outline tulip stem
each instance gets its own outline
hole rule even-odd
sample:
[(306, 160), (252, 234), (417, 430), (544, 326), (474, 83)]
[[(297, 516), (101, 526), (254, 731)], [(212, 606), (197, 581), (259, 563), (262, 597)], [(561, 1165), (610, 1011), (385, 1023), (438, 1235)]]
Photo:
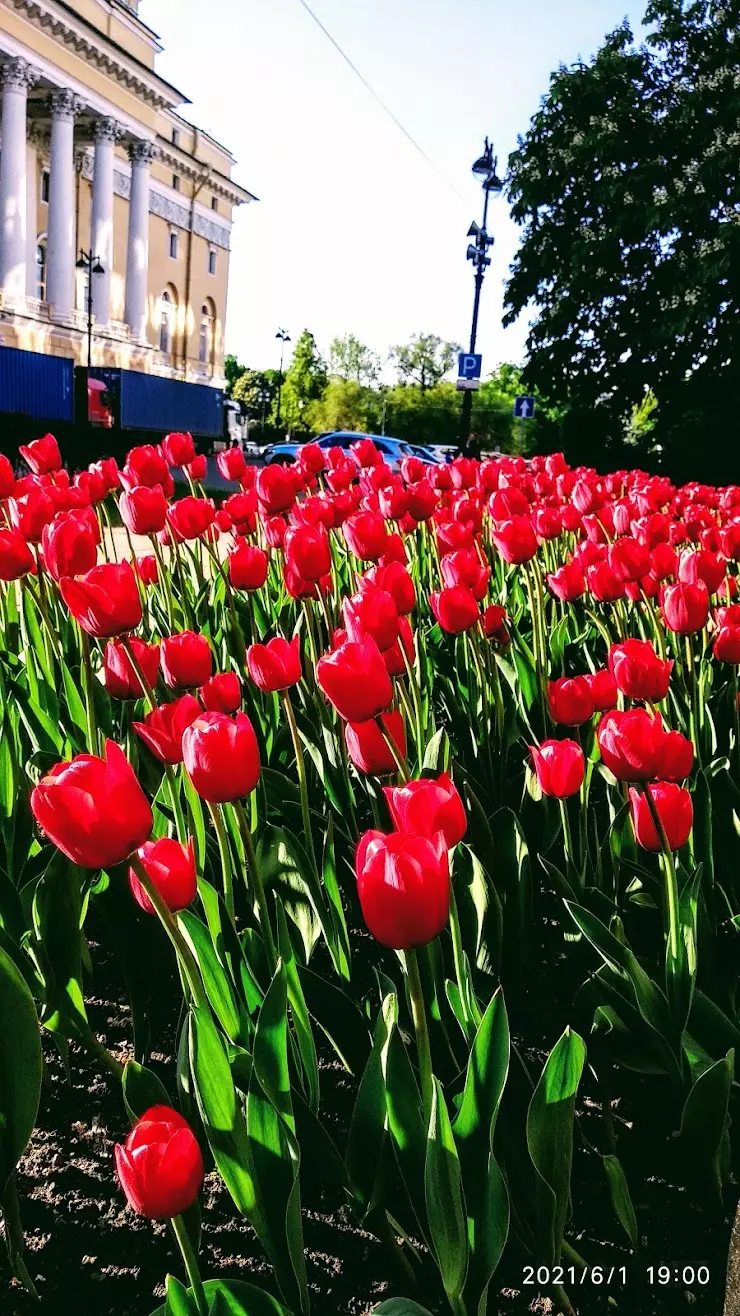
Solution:
[(571, 826), (568, 811), (567, 800), (561, 798), (560, 803), (560, 808), (563, 828), (563, 832), (565, 853), (567, 863), (575, 865), (575, 859)]
[(240, 668), (244, 667), (246, 659), (246, 646), (243, 634), (237, 618), (233, 591), (227, 570), (214, 548), (206, 542), (206, 549), (223, 581), (231, 619), (232, 634), (237, 651), (236, 657)]
[(26, 1267), (24, 1257), (24, 1239), (19, 1207), (15, 1171), (8, 1178), (1, 1204), (6, 1244), (11, 1272), (20, 1282), (26, 1291), (34, 1301), (39, 1302), (39, 1296)]
[(89, 752), (94, 755), (99, 754), (99, 745), (97, 725), (94, 704), (94, 690), (89, 635), (80, 627), (82, 661), (86, 708)]
[[(187, 843), (188, 835), (180, 802), (179, 792), (172, 766), (167, 763), (163, 763), (164, 771), (174, 815), (178, 840), (183, 844)], [(148, 681), (141, 666), (136, 658), (128, 635), (121, 635), (121, 642), (131, 665), (136, 675), (151, 710), (156, 707), (156, 697), (153, 690)]]
[[(643, 789), (651, 816), (658, 836), (660, 840), (664, 862), (666, 895), (667, 901), (669, 959), (671, 966), (678, 966), (680, 938), (679, 893), (674, 859), (662, 819), (651, 792), (649, 784), (645, 782)], [(668, 976), (673, 977), (673, 967), (670, 968)]]
[(406, 650), (402, 637), (399, 636), (399, 646), (406, 670), (413, 704), (416, 734), (417, 754), (417, 761), (420, 766), (423, 758), (421, 702), (419, 689), (417, 684), (416, 673)]
[(417, 1052), (421, 1085), (422, 1101), (426, 1127), (428, 1127), (432, 1109), (434, 1085), (429, 1034), (417, 953), (416, 948), (409, 948), (404, 953), (411, 1009), (417, 1044)]
[(296, 758), (296, 763), (299, 785), (303, 825), (310, 859), (317, 874), (319, 873), (313, 839), (307, 784), (306, 766), (294, 711), (289, 690), (285, 689), (283, 693), (283, 700)]
[(174, 611), (168, 571), (166, 571), (160, 546), (156, 535), (152, 535), (151, 540), (158, 567), (158, 581), (163, 584), (166, 601), (169, 626), (171, 635), (175, 630)]
[(140, 883), (147, 895), (166, 933), (172, 944), (190, 989), (194, 1003), (198, 1006), (208, 1006), (208, 1001), (202, 983), (199, 969), (193, 953), (184, 938), (175, 918), (137, 855), (133, 854), (130, 859), (130, 863)]
[(411, 774), (406, 761), (401, 754), (394, 740), (387, 730), (383, 718), (383, 714), (376, 715), (375, 722), (379, 729), (383, 739), (393, 758), (400, 776), (404, 783), (410, 780)]
[(249, 871), (259, 912), (261, 929), (267, 955), (270, 976), (273, 976), (277, 961), (276, 949), (269, 914), (269, 910), (261, 874), (255, 851), (250, 825), (241, 800), (236, 800), (233, 805), (237, 818), (244, 846)]
[(208, 807), (213, 823), (217, 838), (223, 879), (225, 906), (231, 921), (235, 923), (235, 911), (233, 885), (233, 875), (229, 843), (224, 820), (222, 806), (209, 803)]
[(190, 1286), (199, 1316), (207, 1316), (208, 1310), (208, 1304), (199, 1270), (197, 1258), (183, 1216), (179, 1215), (171, 1218), (171, 1225), (181, 1251)]

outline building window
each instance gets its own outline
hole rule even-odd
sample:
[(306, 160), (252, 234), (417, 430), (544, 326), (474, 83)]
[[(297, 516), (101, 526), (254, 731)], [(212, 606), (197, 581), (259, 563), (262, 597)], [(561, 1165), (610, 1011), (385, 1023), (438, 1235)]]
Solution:
[(178, 259), (178, 234), (175, 232), (169, 232), (169, 257), (173, 259)]
[(170, 355), (173, 350), (174, 327), (176, 310), (176, 296), (173, 289), (168, 288), (163, 291), (160, 304), (159, 351), (166, 355)]
[(173, 190), (178, 191), (180, 190), (180, 178), (178, 174), (173, 174), (172, 179), (172, 186)]
[(46, 300), (47, 249), (45, 235), (39, 239), (36, 249), (36, 290), (35, 295), (41, 302)]
[(48, 205), (50, 190), (50, 172), (48, 169), (44, 169), (41, 175), (40, 198), (41, 202)]
[(199, 363), (213, 365), (215, 352), (215, 328), (216, 322), (215, 307), (212, 301), (209, 299), (202, 304), (199, 339)]
[(219, 207), (218, 204), (218, 198), (215, 196), (211, 196), (211, 207), (212, 211), (217, 212)]
[(172, 144), (175, 146), (179, 146), (180, 136), (179, 130), (173, 126), (172, 131)]
[(209, 275), (216, 275), (217, 255), (215, 249), (210, 249), (208, 255), (208, 269)]

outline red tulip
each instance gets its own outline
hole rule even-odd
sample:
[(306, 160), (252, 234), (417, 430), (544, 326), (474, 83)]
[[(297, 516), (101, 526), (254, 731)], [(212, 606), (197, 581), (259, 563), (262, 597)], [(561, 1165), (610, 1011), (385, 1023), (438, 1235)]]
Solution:
[(675, 549), (667, 543), (661, 542), (654, 547), (651, 554), (651, 572), (660, 581), (677, 574), (678, 561)]
[(481, 620), (484, 635), (494, 643), (503, 646), (510, 644), (510, 636), (506, 624), (508, 617), (505, 609), (499, 605), (491, 604), (485, 608)]
[[(104, 656), (104, 674), (105, 688), (110, 696), (122, 700), (142, 698), (146, 693), (122, 643), (116, 640), (109, 640), (106, 646)], [(150, 645), (135, 637), (131, 637), (129, 643), (137, 664), (150, 688), (156, 685), (158, 677), (160, 652), (159, 645)]]
[(288, 510), (295, 501), (295, 486), (293, 476), (288, 468), (277, 464), (273, 464), (258, 471), (255, 482), (258, 498), (261, 506), (266, 513), (271, 516)]
[(48, 432), (46, 435), (25, 445), (19, 445), (19, 452), (33, 473), (39, 475), (57, 472), (62, 466), (62, 460), (56, 438)]
[(185, 631), (163, 639), (161, 649), (162, 671), (169, 688), (197, 688), (205, 684), (212, 674), (212, 652), (207, 638), (203, 635)]
[(183, 758), (187, 772), (198, 795), (210, 803), (234, 802), (247, 796), (255, 789), (260, 777), (260, 761), (258, 744), (250, 719), (241, 711), (233, 719), (222, 713), (208, 712), (198, 717), (183, 734)]
[(5, 499), (11, 496), (14, 491), (16, 482), (13, 467), (9, 459), (4, 453), (0, 453), (0, 499)]
[(184, 468), (188, 476), (195, 482), (202, 481), (206, 478), (207, 472), (207, 459), (205, 454), (196, 454), (194, 458)]
[(471, 488), (476, 484), (478, 471), (478, 463), (473, 459), (459, 456), (450, 464), (450, 473), (454, 488)]
[(123, 492), (119, 500), (119, 508), (122, 520), (131, 534), (146, 535), (158, 534), (164, 527), (167, 517), (168, 503), (161, 486), (135, 486), (128, 493)]
[(587, 680), (583, 675), (572, 678), (563, 678), (549, 683), (548, 694), (550, 713), (553, 723), (571, 726), (577, 726), (591, 719), (594, 712), (594, 700)]
[(655, 768), (655, 775), (665, 781), (683, 781), (690, 775), (693, 766), (694, 754), (693, 743), (679, 732), (674, 730), (663, 730), (661, 735), (657, 740), (657, 756)]
[(344, 522), (343, 531), (346, 542), (351, 552), (362, 561), (377, 561), (386, 550), (388, 533), (385, 521), (379, 513), (365, 511), (355, 513)]
[(241, 706), (242, 698), (242, 692), (240, 680), (236, 673), (232, 671), (228, 671), (213, 676), (203, 684), (199, 692), (201, 700), (206, 711), (222, 712), (228, 714), (236, 712)]
[(611, 672), (607, 668), (585, 676), (593, 700), (595, 712), (604, 712), (616, 707), (618, 698), (618, 689), (617, 684)]
[(226, 481), (239, 482), (246, 468), (246, 462), (242, 449), (236, 445), (217, 453), (216, 461), (219, 472)]
[(300, 640), (297, 635), (290, 642), (278, 635), (265, 644), (254, 644), (247, 650), (247, 665), (250, 677), (259, 688), (267, 693), (287, 689), (298, 683), (302, 676)]
[(366, 580), (364, 587), (360, 592), (345, 600), (342, 606), (343, 618), (349, 641), (360, 644), (366, 635), (371, 635), (382, 652), (392, 646), (398, 637), (399, 622), (397, 609), (392, 596)]
[(213, 523), (215, 518), (215, 507), (210, 500), (189, 496), (181, 499), (170, 506), (167, 512), (167, 522), (176, 540), (183, 541), (193, 540), (202, 537)]
[[(693, 805), (689, 791), (673, 782), (658, 782), (648, 786), (655, 808), (664, 830), (669, 848), (673, 851), (680, 849), (688, 840), (693, 824)], [(632, 822), (636, 841), (644, 849), (655, 852), (660, 851), (662, 846), (645, 794), (630, 787), (630, 799)]]
[[(156, 840), (147, 842), (137, 850), (137, 857), (170, 912), (175, 913), (188, 907), (193, 901), (197, 893), (197, 879), (192, 837), (186, 845), (166, 836)], [(134, 869), (130, 868), (128, 878), (131, 891), (138, 905), (147, 913), (152, 914), (156, 912)]]
[(185, 730), (201, 715), (201, 708), (195, 696), (188, 694), (170, 703), (161, 705), (147, 714), (143, 722), (134, 722), (133, 727), (139, 737), (162, 763), (173, 765), (183, 762), (182, 741)]
[(197, 1198), (204, 1176), (204, 1164), (197, 1140), (186, 1120), (171, 1108), (162, 1105), (152, 1107), (139, 1119), (123, 1145), (116, 1144), (115, 1151), (117, 1173), (129, 1205), (139, 1214), (151, 1219), (167, 1219), (180, 1215), (191, 1207)]
[(189, 432), (173, 432), (165, 436), (161, 445), (163, 455), (168, 465), (186, 468), (195, 458), (195, 448), (192, 436)]
[(73, 576), (86, 573), (96, 565), (98, 537), (84, 513), (71, 511), (59, 513), (42, 530), (42, 543), (44, 567), (57, 582), (64, 576)]
[(0, 528), (0, 581), (9, 582), (20, 578), (26, 574), (35, 572), (36, 566), (33, 554), (24, 537), (18, 531)]
[(537, 537), (528, 516), (513, 516), (512, 518), (495, 524), (492, 529), (492, 539), (500, 556), (508, 563), (517, 564), (525, 563), (533, 558), (537, 551)]
[(616, 575), (607, 562), (603, 561), (594, 563), (586, 569), (586, 578), (589, 591), (598, 602), (613, 602), (624, 597), (624, 584)]
[(660, 659), (650, 642), (631, 639), (617, 645), (613, 645), (608, 655), (608, 666), (620, 691), (630, 698), (643, 700), (653, 703), (662, 701), (667, 696), (673, 661)]
[(714, 655), (719, 661), (734, 665), (740, 664), (740, 624), (724, 625), (717, 631), (714, 640), (713, 649)]
[(344, 721), (359, 722), (367, 721), (389, 708), (393, 694), (391, 681), (374, 638), (368, 635), (361, 643), (347, 642), (330, 654), (324, 656), (317, 662), (316, 673), (317, 682)]
[(441, 557), (458, 550), (469, 550), (473, 548), (474, 536), (471, 526), (454, 520), (437, 522), (436, 530), (438, 549)]
[(491, 568), (482, 564), (475, 550), (460, 550), (442, 557), (440, 564), (440, 571), (444, 585), (449, 588), (461, 585), (470, 589), (479, 603), (485, 597), (491, 573)]
[(232, 586), (236, 589), (254, 590), (262, 587), (267, 577), (269, 561), (265, 551), (255, 546), (242, 542), (229, 555), (227, 560), (228, 572)]
[(379, 509), (385, 520), (395, 520), (400, 521), (408, 512), (409, 499), (406, 489), (400, 484), (394, 484), (379, 491)]
[(564, 799), (575, 794), (579, 791), (585, 776), (585, 761), (582, 749), (578, 743), (570, 739), (545, 741), (539, 746), (530, 746), (538, 783), (544, 795)]
[(8, 507), (12, 526), (30, 543), (40, 543), (44, 526), (52, 520), (57, 510), (52, 499), (46, 490), (36, 485), (29, 487), (26, 492), (18, 495), (17, 490), (21, 486), (19, 481), (16, 487), (16, 496), (8, 500)]
[(134, 565), (134, 569), (138, 577), (142, 584), (156, 584), (158, 580), (158, 564), (155, 555), (143, 555), (135, 559)]
[(608, 563), (617, 578), (623, 582), (633, 582), (639, 580), (650, 572), (651, 568), (650, 554), (647, 548), (636, 540), (631, 538), (619, 538), (610, 546), (608, 554)]
[(398, 639), (387, 649), (383, 651), (382, 655), (387, 671), (390, 676), (402, 675), (406, 673), (406, 663), (404, 659), (404, 651), (411, 667), (415, 661), (415, 646), (413, 633), (408, 617), (399, 617), (398, 622)]
[(128, 454), (126, 464), (120, 473), (120, 480), (126, 491), (142, 485), (152, 487), (159, 484), (166, 489), (169, 479), (169, 468), (159, 445), (141, 445), (130, 450)]
[(67, 606), (82, 628), (89, 634), (98, 638), (107, 638), (135, 629), (142, 620), (142, 605), (133, 570), (128, 562), (117, 564), (107, 563), (94, 567), (84, 575), (76, 577), (63, 577), (59, 582), (60, 591)]
[(359, 580), (358, 585), (361, 590), (365, 588), (366, 582), (370, 582), (382, 590), (390, 594), (394, 601), (399, 616), (409, 615), (416, 605), (416, 592), (414, 583), (403, 562), (393, 561), (386, 564), (373, 567)]
[(555, 597), (564, 602), (571, 602), (581, 597), (586, 590), (586, 581), (581, 563), (577, 560), (573, 560), (562, 566), (555, 572), (547, 576), (547, 582), (551, 592)]
[(304, 581), (315, 581), (330, 573), (332, 562), (328, 533), (324, 526), (312, 526), (304, 524), (292, 527), (285, 533), (284, 548), (287, 563)]
[(726, 559), (718, 553), (706, 549), (702, 549), (694, 552), (683, 552), (679, 562), (678, 573), (679, 581), (686, 584), (693, 584), (700, 581), (705, 584), (710, 595), (716, 593), (725, 578), (727, 566)]
[(326, 466), (326, 456), (324, 451), (318, 443), (306, 443), (301, 447), (299, 455), (301, 465), (306, 472), (315, 475), (324, 470)]
[(357, 847), (356, 870), (359, 897), (364, 919), (372, 935), (383, 945), (398, 950), (406, 950), (429, 943), (442, 931), (448, 921), (450, 892), (448, 852), (441, 832), (433, 839), (406, 833), (386, 835), (378, 831), (369, 831), (363, 835)]
[(661, 600), (663, 617), (667, 627), (674, 632), (680, 634), (689, 634), (702, 629), (708, 620), (709, 612), (709, 591), (702, 579), (690, 584), (678, 583), (664, 587)]
[(409, 485), (406, 490), (406, 511), (413, 517), (415, 522), (426, 522), (433, 514), (437, 505), (437, 495), (427, 477)]
[(653, 716), (646, 710), (638, 708), (622, 712), (617, 710), (606, 713), (598, 724), (597, 739), (603, 761), (618, 780), (629, 781), (648, 780), (656, 775), (659, 759), (661, 739), (663, 735), (661, 719)]
[[(350, 759), (356, 768), (362, 773), (379, 776), (397, 772), (396, 761), (377, 724), (373, 719), (365, 722), (345, 724), (345, 740)], [(407, 750), (405, 726), (401, 713), (396, 710), (380, 715), (387, 734), (394, 743), (401, 758), (405, 759)]]
[(430, 604), (432, 611), (440, 627), (448, 633), (458, 634), (470, 629), (479, 621), (481, 616), (477, 600), (472, 590), (462, 584), (430, 593)]
[(463, 839), (467, 829), (467, 817), (462, 799), (448, 774), (444, 773), (435, 779), (427, 778), (411, 781), (397, 788), (385, 788), (384, 792), (395, 828), (400, 832), (410, 832), (433, 839), (438, 833), (442, 833), (446, 846), (450, 849)]
[(109, 740), (105, 745), (105, 759), (82, 753), (71, 761), (57, 764), (31, 792), (31, 809), (38, 824), (55, 846), (78, 866), (91, 869), (110, 868), (122, 862), (149, 837), (153, 824), (151, 808), (128, 761), (117, 744)]

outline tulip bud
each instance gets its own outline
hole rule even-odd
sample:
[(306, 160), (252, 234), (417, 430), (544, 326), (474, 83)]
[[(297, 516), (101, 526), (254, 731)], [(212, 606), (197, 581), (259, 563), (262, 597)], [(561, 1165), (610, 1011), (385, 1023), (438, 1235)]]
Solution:
[(603, 715), (597, 729), (597, 740), (604, 763), (618, 780), (629, 781), (648, 780), (656, 775), (659, 759), (660, 743), (663, 732), (660, 716), (653, 717), (647, 710), (637, 708), (625, 712), (614, 710)]
[(431, 609), (438, 623), (443, 630), (452, 634), (458, 634), (470, 629), (479, 621), (481, 616), (476, 598), (472, 591), (464, 585), (458, 585), (451, 588), (447, 588), (431, 593), (430, 598)]
[(161, 445), (163, 455), (168, 465), (186, 468), (195, 458), (195, 448), (192, 436), (189, 432), (173, 432), (165, 436)]
[[(370, 720), (365, 722), (345, 724), (345, 740), (350, 759), (358, 771), (370, 775), (380, 776), (398, 772), (396, 761), (375, 720)], [(395, 745), (400, 759), (405, 759), (407, 750), (405, 727), (401, 713), (396, 710), (380, 715), (387, 735)]]
[(31, 793), (31, 808), (37, 822), (52, 843), (74, 863), (81, 867), (95, 869), (110, 868), (122, 862), (149, 837), (153, 824), (151, 807), (120, 747), (112, 741), (106, 741), (104, 758), (82, 753), (69, 762), (59, 763), (41, 780)]
[(288, 689), (300, 681), (302, 674), (300, 644), (300, 639), (296, 635), (291, 642), (279, 636), (273, 638), (266, 644), (254, 644), (247, 650), (247, 665), (250, 677), (259, 688), (267, 693)]
[(372, 935), (383, 945), (398, 950), (406, 950), (429, 943), (443, 930), (449, 918), (450, 883), (447, 846), (441, 833), (432, 839), (407, 833), (386, 835), (378, 831), (369, 831), (363, 835), (357, 847), (356, 870), (359, 897), (364, 919)]
[(703, 628), (708, 620), (709, 612), (709, 593), (706, 585), (702, 580), (689, 584), (679, 582), (664, 588), (662, 594), (662, 612), (665, 623), (668, 628), (678, 634), (690, 634)]
[(171, 703), (161, 705), (147, 714), (143, 722), (134, 722), (133, 727), (139, 737), (161, 762), (175, 766), (183, 761), (182, 740), (185, 731), (201, 713), (200, 705), (193, 695), (188, 694)]
[(547, 576), (547, 581), (550, 591), (555, 597), (564, 602), (571, 602), (581, 597), (586, 590), (586, 581), (581, 563), (576, 559), (562, 566), (555, 572)]
[(574, 678), (565, 678), (549, 683), (548, 694), (550, 713), (553, 723), (570, 726), (577, 726), (589, 720), (593, 716), (594, 704), (588, 682), (585, 677), (579, 676)]
[(242, 449), (236, 445), (217, 453), (216, 461), (219, 472), (226, 481), (238, 482), (245, 471), (246, 463)]
[(167, 684), (171, 688), (199, 688), (210, 678), (212, 670), (212, 652), (207, 638), (203, 635), (185, 631), (163, 639), (161, 647), (162, 670)]
[(603, 669), (591, 674), (587, 674), (585, 678), (592, 696), (595, 711), (604, 712), (616, 707), (618, 698), (618, 689), (615, 679), (607, 669)]
[(620, 691), (630, 698), (643, 700), (653, 703), (662, 701), (667, 696), (673, 661), (660, 659), (650, 642), (631, 639), (610, 648), (608, 659), (609, 669)]
[(28, 444), (19, 446), (19, 452), (33, 473), (39, 475), (54, 473), (62, 467), (62, 461), (61, 456), (56, 438), (48, 432), (46, 435)]
[(262, 587), (267, 577), (268, 567), (268, 557), (264, 550), (246, 543), (240, 543), (236, 549), (230, 553), (227, 560), (228, 572), (232, 586), (236, 589), (254, 590)]
[(492, 539), (500, 556), (508, 563), (519, 564), (529, 561), (537, 553), (537, 537), (528, 516), (515, 516), (510, 519), (495, 524), (492, 530)]
[(26, 574), (36, 572), (36, 566), (33, 554), (25, 539), (18, 531), (0, 528), (0, 581), (9, 582), (20, 578)]
[(387, 709), (392, 699), (393, 692), (391, 682), (376, 642), (368, 634), (362, 643), (347, 642), (332, 653), (322, 657), (317, 664), (316, 675), (319, 686), (344, 720), (354, 722), (368, 721)]
[(582, 749), (578, 743), (569, 739), (564, 740), (547, 740), (539, 746), (530, 746), (538, 783), (544, 795), (564, 799), (578, 792), (585, 777), (585, 761)]
[[(146, 692), (123, 644), (116, 640), (109, 640), (104, 651), (104, 681), (106, 690), (111, 697), (123, 700), (145, 697)], [(158, 645), (149, 645), (135, 637), (130, 637), (129, 644), (136, 662), (150, 688), (156, 686), (159, 670), (160, 650)]]
[(211, 711), (229, 714), (235, 712), (241, 707), (242, 693), (240, 679), (233, 670), (215, 675), (205, 682), (200, 689), (200, 698), (206, 711)]
[(394, 788), (385, 788), (384, 792), (395, 828), (400, 832), (410, 832), (433, 839), (437, 833), (442, 833), (446, 845), (450, 849), (463, 839), (467, 829), (467, 817), (462, 799), (448, 774), (444, 773), (435, 779), (427, 778), (406, 783), (402, 786)]
[(204, 535), (213, 524), (215, 517), (215, 507), (210, 500), (189, 496), (177, 501), (167, 509), (167, 522), (176, 541), (187, 541), (197, 539)]
[(722, 662), (734, 665), (740, 664), (740, 625), (722, 625), (715, 635), (713, 647), (714, 656)]
[[(137, 857), (170, 912), (175, 913), (190, 906), (197, 893), (197, 881), (193, 843), (192, 837), (186, 846), (168, 836), (147, 842), (137, 850)], [(156, 912), (146, 891), (132, 866), (128, 875), (130, 889), (138, 905), (147, 913), (152, 914)]]
[(234, 802), (247, 796), (255, 789), (260, 777), (260, 761), (258, 744), (251, 722), (244, 713), (238, 712), (233, 719), (222, 713), (208, 712), (199, 716), (185, 731), (182, 744), (184, 764), (194, 788), (200, 797), (210, 803)]
[(151, 1219), (167, 1219), (180, 1215), (191, 1207), (196, 1199), (204, 1177), (204, 1164), (197, 1140), (186, 1120), (177, 1112), (166, 1106), (153, 1106), (139, 1119), (123, 1145), (116, 1144), (115, 1151), (117, 1173), (129, 1205), (139, 1214)]
[(157, 485), (152, 487), (144, 486), (137, 486), (122, 494), (119, 500), (119, 508), (122, 520), (131, 534), (146, 535), (157, 534), (163, 529), (167, 518), (168, 504), (161, 486)]
[[(693, 805), (689, 790), (672, 782), (658, 782), (647, 787), (664, 830), (668, 846), (671, 851), (679, 850), (688, 840), (693, 824)], [(634, 788), (629, 789), (632, 822), (636, 841), (644, 849), (656, 853), (663, 848), (646, 796)]]
[(142, 606), (136, 579), (129, 562), (117, 564), (107, 563), (94, 567), (85, 574), (77, 577), (63, 577), (59, 583), (60, 592), (67, 606), (82, 628), (89, 634), (97, 638), (108, 638), (135, 629), (142, 620)]

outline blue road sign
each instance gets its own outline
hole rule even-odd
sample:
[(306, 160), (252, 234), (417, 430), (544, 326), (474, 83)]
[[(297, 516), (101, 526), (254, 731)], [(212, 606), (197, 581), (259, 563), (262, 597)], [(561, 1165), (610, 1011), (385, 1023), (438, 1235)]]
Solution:
[(460, 353), (458, 360), (458, 375), (460, 379), (468, 379), (466, 380), (480, 379), (482, 366), (482, 355), (478, 354)]
[(535, 399), (531, 396), (518, 396), (514, 402), (514, 414), (515, 418), (524, 419), (531, 418), (535, 412)]

